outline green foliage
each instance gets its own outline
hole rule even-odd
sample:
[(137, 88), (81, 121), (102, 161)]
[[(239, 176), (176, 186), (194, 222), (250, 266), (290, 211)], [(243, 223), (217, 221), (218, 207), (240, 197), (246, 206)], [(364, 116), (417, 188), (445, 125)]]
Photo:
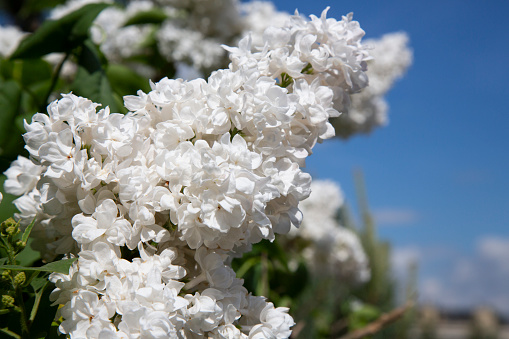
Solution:
[(59, 273), (68, 274), (69, 270), (72, 265), (78, 258), (70, 258), (72, 259), (58, 260), (60, 261), (51, 262), (40, 267), (28, 267), (17, 265), (0, 265), (0, 269), (9, 270), (15, 270), (34, 271), (47, 272), (51, 273), (54, 272)]
[[(47, 273), (56, 272), (67, 274), (70, 267), (76, 258), (52, 262), (39, 267), (35, 266), (21, 266), (18, 257), (25, 249), (34, 226), (35, 220), (22, 232), (19, 223), (10, 218), (0, 224), (0, 248), (6, 255), (0, 259), (0, 296), (0, 314), (4, 315), (0, 320), (0, 337), (5, 336), (17, 338), (44, 338), (51, 332), (56, 330), (51, 328), (56, 309), (49, 304), (50, 283), (47, 278)], [(42, 304), (44, 312), (38, 312)]]
[(96, 4), (88, 4), (73, 12), (57, 20), (48, 20), (43, 23), (36, 32), (30, 35), (23, 40), (11, 57), (11, 59), (24, 58), (38, 58), (50, 53), (56, 52), (69, 53), (75, 48), (82, 45), (89, 35), (89, 29), (97, 15), (110, 4), (98, 3)]

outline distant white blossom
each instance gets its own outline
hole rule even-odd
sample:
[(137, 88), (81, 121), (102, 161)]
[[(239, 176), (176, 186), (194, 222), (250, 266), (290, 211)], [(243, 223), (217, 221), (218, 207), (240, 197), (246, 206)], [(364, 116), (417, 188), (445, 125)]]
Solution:
[(365, 44), (372, 47), (370, 53), (374, 59), (368, 62), (368, 70), (366, 73), (369, 77), (369, 85), (365, 90), (358, 94), (354, 94), (351, 98), (352, 102), (348, 112), (337, 118), (335, 118), (331, 121), (334, 126), (336, 131), (336, 135), (342, 138), (346, 138), (359, 133), (367, 133), (380, 126), (386, 125), (388, 121), (387, 113), (388, 109), (388, 105), (384, 97), (393, 86), (396, 80), (402, 77), (412, 62), (412, 52), (408, 45), (409, 38), (406, 33), (401, 32), (387, 34), (376, 40), (365, 40)]
[(370, 273), (368, 260), (357, 235), (351, 230), (340, 225), (337, 220), (337, 214), (344, 201), (343, 194), (335, 182), (328, 180), (314, 180), (311, 185), (312, 192), (309, 198), (303, 201), (300, 205), (304, 218), (301, 227), (297, 230), (292, 231), (292, 236), (302, 238), (311, 241), (311, 245), (306, 248), (303, 253), (308, 262), (312, 272), (321, 276), (332, 276), (340, 278), (343, 283), (359, 283), (369, 281)]
[(21, 41), (27, 33), (23, 32), (16, 26), (0, 26), (0, 57), (9, 57), (16, 49)]

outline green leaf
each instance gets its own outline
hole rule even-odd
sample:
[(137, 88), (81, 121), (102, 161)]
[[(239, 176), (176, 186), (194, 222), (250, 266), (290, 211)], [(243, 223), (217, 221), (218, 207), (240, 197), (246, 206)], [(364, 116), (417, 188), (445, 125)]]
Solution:
[(76, 94), (87, 98), (104, 106), (109, 106), (112, 112), (122, 113), (126, 112), (122, 99), (113, 90), (103, 66), (104, 61), (102, 60), (100, 52), (94, 44), (90, 40), (86, 40), (83, 45), (78, 58), (79, 67), (74, 81), (70, 89)]
[(125, 66), (117, 64), (109, 64), (106, 69), (106, 74), (114, 91), (122, 97), (126, 95), (135, 95), (140, 88), (143, 92), (148, 92), (151, 90), (150, 87), (149, 82), (146, 78), (141, 76), (129, 68)]
[(27, 271), (34, 271), (53, 272), (67, 274), (69, 273), (69, 269), (73, 263), (78, 258), (72, 258), (70, 259), (66, 259), (49, 263), (40, 267), (28, 267), (17, 265), (0, 265), (0, 269), (18, 270)]
[(36, 221), (35, 217), (33, 220), (27, 227), (23, 233), (22, 238), (22, 242), (26, 244), (30, 235), (31, 232), (35, 224), (35, 219)]
[(86, 5), (71, 13), (57, 20), (48, 20), (43, 23), (37, 31), (22, 40), (15, 52), (11, 55), (11, 59), (24, 58), (37, 58), (53, 52), (61, 52), (68, 53), (81, 44), (88, 38), (88, 32), (90, 27), (97, 16), (103, 9), (109, 6), (109, 4), (101, 3), (95, 3)]
[(154, 10), (149, 10), (136, 13), (135, 15), (128, 19), (124, 26), (144, 24), (160, 24), (169, 17), (162, 11), (157, 9), (152, 9)]
[(125, 112), (125, 108), (121, 104), (122, 101), (117, 100), (113, 91), (106, 75), (104, 72), (98, 71), (91, 73), (87, 72), (83, 67), (79, 67), (75, 80), (71, 88), (75, 94), (85, 97), (95, 102), (100, 103), (104, 106), (109, 106), (112, 112), (122, 113)]
[(44, 287), (48, 281), (47, 277), (46, 276), (44, 277), (34, 277), (30, 284), (34, 290), (35, 291), (37, 291)]
[(27, 59), (22, 62), (21, 82), (24, 87), (26, 87), (38, 82), (51, 80), (52, 72), (51, 65), (47, 62), (41, 59)]

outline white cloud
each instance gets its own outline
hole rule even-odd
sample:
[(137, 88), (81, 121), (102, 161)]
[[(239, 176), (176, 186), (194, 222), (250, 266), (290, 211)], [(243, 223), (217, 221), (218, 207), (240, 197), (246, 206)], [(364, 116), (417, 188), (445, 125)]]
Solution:
[(443, 266), (441, 272), (429, 274), (421, 279), (419, 290), (422, 302), (435, 304), (439, 306), (451, 309), (465, 309), (477, 306), (490, 306), (509, 316), (509, 239), (490, 236), (486, 236), (478, 239), (475, 252), (472, 256), (451, 255), (442, 257), (440, 261), (435, 259), (426, 262), (426, 257), (421, 254), (420, 258), (422, 266), (429, 267), (440, 262)]
[(388, 225), (392, 226), (405, 225), (411, 224), (415, 222), (419, 219), (419, 214), (414, 210), (406, 208), (400, 208), (387, 207), (383, 208), (377, 208), (373, 209), (373, 214), (375, 221), (378, 225)]

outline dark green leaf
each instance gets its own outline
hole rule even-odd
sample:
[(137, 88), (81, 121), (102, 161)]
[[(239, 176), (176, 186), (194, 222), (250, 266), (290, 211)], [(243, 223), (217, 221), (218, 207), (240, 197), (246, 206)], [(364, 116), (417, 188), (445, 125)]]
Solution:
[(11, 79), (13, 75), (14, 63), (14, 61), (7, 59), (0, 59), (0, 76), (5, 79)]
[(159, 24), (163, 22), (163, 21), (167, 19), (167, 15), (163, 11), (156, 9), (145, 11), (136, 13), (135, 15), (128, 19), (124, 26), (144, 24)]
[(76, 95), (80, 95), (103, 105), (102, 107), (109, 106), (111, 111), (119, 113), (125, 112), (125, 108), (121, 104), (122, 101), (115, 97), (119, 95), (114, 94), (105, 72), (99, 71), (91, 73), (87, 72), (83, 67), (79, 67), (75, 80), (71, 88)]
[(0, 269), (18, 270), (27, 271), (34, 271), (53, 272), (67, 274), (69, 273), (69, 269), (73, 262), (77, 260), (77, 258), (68, 259), (52, 262), (40, 267), (28, 267), (17, 265), (0, 265)]
[(51, 8), (62, 4), (66, 2), (65, 0), (27, 0), (24, 5), (24, 8), (21, 10), (25, 10), (23, 14), (27, 14), (36, 13), (48, 8)]
[(25, 87), (29, 86), (35, 83), (51, 80), (52, 72), (51, 65), (47, 62), (41, 59), (26, 59), (28, 60), (23, 60), (22, 65), (21, 84)]
[(103, 64), (107, 62), (102, 57), (101, 59), (101, 54), (97, 47), (91, 40), (87, 39), (83, 44), (80, 52), (78, 58), (78, 64), (82, 67), (89, 73), (93, 73), (99, 71), (104, 71)]
[(35, 291), (37, 291), (44, 287), (48, 281), (47, 277), (37, 277), (33, 279), (30, 284), (34, 290)]
[(37, 58), (53, 52), (60, 52), (69, 53), (87, 39), (89, 29), (97, 15), (110, 4), (100, 3), (86, 5), (71, 13), (57, 20), (46, 20), (37, 31), (22, 40), (15, 52), (11, 55), (11, 59), (22, 58)]

